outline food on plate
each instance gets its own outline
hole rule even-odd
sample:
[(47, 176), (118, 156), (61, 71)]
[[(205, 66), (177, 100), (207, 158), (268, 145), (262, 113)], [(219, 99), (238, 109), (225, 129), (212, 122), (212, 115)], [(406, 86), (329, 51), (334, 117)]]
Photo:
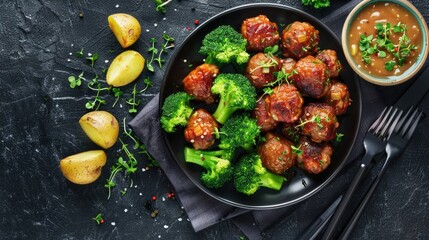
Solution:
[(267, 110), (265, 98), (266, 100), (267, 96), (268, 95), (266, 95), (262, 97), (257, 101), (255, 109), (252, 112), (252, 117), (256, 119), (256, 122), (259, 127), (261, 132), (263, 132), (272, 131), (276, 129), (279, 124), (279, 122), (274, 120), (269, 114)]
[(216, 111), (212, 114), (219, 123), (224, 124), (233, 113), (239, 110), (253, 110), (256, 104), (256, 92), (255, 88), (251, 85), (249, 81), (244, 75), (238, 74), (230, 74), (224, 73), (217, 76), (214, 81), (213, 85), (211, 89), (212, 93), (219, 95), (219, 102), (217, 106)]
[(112, 62), (109, 67), (107, 71), (106, 78), (106, 82), (110, 85), (114, 87), (119, 87), (124, 86), (134, 81), (140, 75), (144, 68), (145, 59), (143, 58), (141, 54), (133, 50), (127, 50), (118, 55)]
[(259, 155), (255, 153), (250, 153), (240, 158), (234, 169), (233, 180), (235, 188), (237, 191), (247, 195), (251, 195), (255, 193), (259, 188), (263, 187), (272, 189), (276, 190), (280, 190), (282, 186), (285, 179), (282, 175), (278, 175), (273, 173), (269, 171), (262, 165), (262, 161)]
[(247, 114), (237, 114), (229, 118), (227, 122), (220, 128), (220, 139), (219, 148), (224, 149), (233, 149), (242, 148), (248, 151), (252, 150), (255, 145), (260, 132), (258, 125), (256, 124), (256, 120), (252, 118)]
[(185, 147), (184, 151), (185, 161), (188, 163), (192, 163), (203, 167), (206, 171), (201, 174), (201, 180), (203, 184), (210, 188), (218, 188), (222, 187), (225, 183), (231, 180), (233, 175), (233, 166), (231, 162), (234, 156), (234, 150), (230, 149), (219, 150), (211, 151), (197, 150), (193, 148)]
[(374, 76), (383, 77), (402, 74), (409, 68), (415, 64), (421, 52), (423, 37), (420, 29), (418, 19), (406, 9), (398, 4), (392, 3), (386, 4), (382, 2), (378, 2), (369, 5), (359, 12), (350, 26), (350, 31), (347, 36), (349, 45), (348, 47), (356, 64), (367, 73)]
[(119, 125), (117, 120), (111, 113), (104, 111), (93, 111), (87, 113), (80, 118), (79, 123), (81, 127), (87, 136), (95, 143), (101, 147), (105, 149), (109, 148), (115, 144), (118, 138), (119, 132)]
[(326, 103), (310, 103), (304, 107), (302, 115), (300, 120), (301, 122), (298, 126), (302, 127), (302, 134), (310, 137), (312, 141), (320, 143), (320, 142), (333, 140), (336, 136), (336, 130), (339, 126), (335, 113), (335, 108), (330, 105)]
[(285, 57), (291, 57), (297, 59), (303, 58), (303, 57), (316, 54), (318, 50), (319, 38), (319, 31), (314, 28), (310, 23), (304, 22), (295, 21), (287, 26), (282, 33), (282, 43), (283, 53)]
[(213, 93), (211, 92), (211, 88), (215, 77), (219, 74), (220, 70), (216, 65), (212, 64), (207, 64), (205, 63), (198, 66), (187, 75), (183, 80), (184, 89), (187, 93), (195, 98), (195, 100), (203, 101), (207, 104), (213, 103), (215, 99)]
[(221, 65), (230, 63), (234, 62), (238, 64), (242, 64), (246, 63), (249, 59), (249, 55), (246, 51), (247, 40), (238, 32), (232, 27), (228, 25), (223, 25), (225, 26), (220, 26), (211, 32), (206, 35), (202, 42), (202, 45), (199, 51), (200, 54), (206, 55), (205, 63), (217, 64)]
[(262, 161), (262, 165), (272, 172), (278, 174), (282, 174), (291, 167), (295, 165), (296, 161), (296, 155), (293, 151), (292, 147), (293, 143), (278, 134), (270, 132), (265, 133), (265, 141), (261, 143), (258, 149), (258, 153)]
[(297, 166), (307, 172), (314, 174), (319, 174), (328, 167), (331, 162), (331, 156), (333, 152), (333, 147), (329, 142), (325, 142), (317, 143), (311, 140), (305, 136), (301, 136), (298, 143), (302, 152), (302, 153), (297, 155)]
[(103, 150), (91, 150), (93, 151), (88, 151), (69, 156), (65, 158), (60, 161), (60, 169), (65, 178), (72, 182), (76, 184), (88, 184), (93, 182), (98, 179), (101, 174), (102, 168), (106, 163), (107, 156)]
[[(205, 62), (191, 70), (182, 81), (184, 91), (167, 96), (162, 108), (161, 125), (166, 132), (170, 133), (177, 130), (179, 126), (184, 126), (184, 138), (187, 143), (184, 150), (185, 161), (205, 167), (207, 171), (202, 174), (201, 181), (207, 188), (219, 188), (231, 179), (230, 171), (234, 170), (233, 183), (237, 191), (251, 196), (261, 187), (279, 190), (285, 180), (284, 174), (297, 166), (310, 174), (318, 174), (328, 167), (333, 150), (331, 143), (335, 138), (339, 124), (337, 115), (344, 114), (351, 102), (347, 86), (340, 82), (342, 66), (334, 50), (326, 49), (319, 49), (319, 32), (309, 23), (296, 21), (283, 30), (281, 39), (267, 38), (266, 32), (252, 32), (251, 28), (274, 26), (264, 15), (244, 20), (242, 27), (243, 37), (230, 26), (221, 26), (207, 34), (203, 40), (200, 52), (206, 56)], [(219, 178), (219, 171), (223, 173), (228, 172), (228, 177)], [(247, 54), (246, 49), (253, 54)]]
[(215, 138), (214, 133), (218, 130), (219, 126), (217, 122), (209, 112), (203, 109), (197, 109), (189, 118), (186, 127), (184, 131), (184, 137), (186, 141), (192, 144), (195, 149), (207, 149), (211, 147), (215, 142)]
[(261, 52), (267, 47), (277, 45), (280, 39), (280, 35), (278, 31), (278, 27), (275, 22), (271, 22), (267, 16), (263, 15), (256, 16), (258, 17), (249, 18), (244, 20), (241, 26), (241, 33), (246, 40), (248, 41), (247, 48), (250, 51), (257, 52)]
[(193, 109), (190, 104), (190, 101), (193, 97), (184, 92), (177, 92), (167, 97), (162, 107), (162, 111), (160, 121), (162, 128), (167, 132), (171, 133), (176, 131), (176, 126), (186, 126), (189, 118), (193, 111)]
[(271, 54), (261, 53), (257, 53), (250, 58), (247, 64), (245, 71), (245, 75), (256, 89), (261, 89), (276, 80), (275, 72), (279, 72), (282, 66), (281, 59)]
[(326, 95), (329, 89), (330, 85), (329, 78), (327, 72), (327, 67), (322, 61), (318, 59), (313, 56), (307, 56), (297, 61), (294, 67), (294, 74), (292, 74), (290, 78), (299, 90), (304, 96), (308, 96), (314, 98), (320, 98)]
[(326, 49), (319, 52), (316, 56), (316, 58), (320, 60), (327, 66), (327, 70), (328, 76), (331, 79), (336, 78), (338, 77), (340, 72), (341, 72), (342, 66), (340, 62), (337, 57), (337, 54), (335, 50)]
[(120, 44), (123, 48), (127, 48), (133, 44), (137, 41), (141, 34), (141, 28), (140, 24), (136, 18), (131, 15), (123, 13), (117, 13), (108, 16), (108, 24), (113, 33)]
[(350, 96), (347, 85), (341, 82), (335, 80), (331, 82), (331, 84), (330, 88), (328, 92), (325, 96), (325, 99), (326, 103), (327, 103), (335, 108), (335, 114), (337, 115), (341, 115), (345, 113), (350, 105), (351, 105), (351, 101)]
[(299, 119), (302, 111), (302, 107), (304, 103), (304, 99), (302, 98), (301, 94), (295, 86), (291, 84), (284, 83), (277, 86), (272, 89), (272, 93), (265, 99), (267, 111), (268, 113), (275, 121), (292, 123)]

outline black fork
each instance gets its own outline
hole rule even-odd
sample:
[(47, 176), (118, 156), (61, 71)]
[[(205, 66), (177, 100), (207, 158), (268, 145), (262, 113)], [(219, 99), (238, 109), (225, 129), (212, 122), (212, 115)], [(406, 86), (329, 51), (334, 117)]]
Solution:
[(406, 147), (414, 132), (419, 122), (423, 115), (423, 113), (416, 108), (413, 112), (411, 107), (406, 114), (398, 123), (394, 128), (392, 127), (390, 131), (394, 132), (393, 133), (385, 148), (387, 155), (386, 159), (382, 168), (371, 185), (355, 212), (342, 233), (340, 239), (347, 239), (352, 231), (356, 223), (364, 209), (366, 205), (369, 201), (380, 181), (386, 171), (388, 166), (392, 161), (400, 156), (404, 152)]
[(323, 235), (322, 239), (332, 239), (337, 230), (337, 226), (351, 199), (360, 182), (367, 171), (374, 157), (383, 152), (388, 140), (392, 133), (402, 114), (402, 110), (400, 111), (396, 108), (390, 107), (386, 107), (374, 123), (370, 127), (364, 138), (364, 143), (365, 153), (360, 166), (338, 207), (332, 217)]

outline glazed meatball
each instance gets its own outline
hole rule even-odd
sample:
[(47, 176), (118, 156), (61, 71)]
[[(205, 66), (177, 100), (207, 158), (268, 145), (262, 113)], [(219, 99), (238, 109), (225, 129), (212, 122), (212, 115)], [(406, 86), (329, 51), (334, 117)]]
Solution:
[(192, 96), (197, 100), (205, 102), (207, 104), (214, 103), (214, 96), (211, 91), (211, 89), (214, 79), (219, 73), (219, 69), (216, 65), (210, 64), (203, 64), (198, 66), (187, 75), (183, 80), (184, 88), (185, 92), (186, 92)]
[(218, 124), (214, 118), (210, 113), (203, 109), (198, 109), (192, 114), (188, 120), (188, 122), (184, 132), (185, 141), (191, 143), (195, 149), (207, 149), (211, 147), (215, 142), (215, 136), (212, 134), (219, 128)]
[(277, 24), (275, 22), (271, 22), (265, 15), (260, 15), (253, 18), (249, 18), (243, 21), (241, 28), (241, 33), (245, 39), (246, 38), (248, 42), (247, 46), (247, 50), (257, 52), (261, 52), (267, 47), (272, 46), (278, 44), (280, 37)]
[(336, 136), (336, 129), (338, 128), (339, 124), (336, 117), (334, 107), (325, 103), (310, 103), (309, 105), (304, 107), (303, 112), (300, 119), (301, 121), (300, 125), (302, 126), (302, 134), (310, 137), (312, 141), (317, 142), (328, 141), (333, 140)]
[(277, 174), (281, 174), (291, 167), (295, 165), (296, 161), (296, 154), (293, 153), (292, 148), (293, 143), (279, 135), (274, 133), (269, 132), (265, 134), (266, 141), (259, 146), (258, 151), (262, 161), (262, 165), (272, 172)]
[(325, 99), (326, 103), (327, 103), (335, 108), (335, 114), (338, 115), (344, 114), (347, 110), (347, 109), (351, 104), (351, 100), (349, 96), (349, 93), (347, 85), (343, 83), (337, 81), (333, 81), (329, 90), (325, 97)]
[(342, 66), (339, 60), (338, 60), (336, 51), (332, 50), (323, 50), (317, 54), (316, 58), (322, 61), (327, 67), (328, 77), (331, 78), (337, 78), (342, 69)]
[(291, 74), (293, 71), (294, 67), (296, 63), (296, 61), (292, 58), (287, 58), (285, 59), (281, 59), (282, 66), (281, 70), (286, 74)]
[(303, 103), (304, 101), (300, 93), (294, 85), (290, 84), (281, 84), (273, 89), (273, 93), (265, 99), (266, 104), (266, 108), (269, 114), (275, 121), (292, 123), (296, 121), (300, 117), (302, 110)]
[(320, 60), (312, 56), (308, 56), (301, 59), (295, 64), (294, 70), (294, 74), (290, 77), (296, 86), (303, 95), (315, 98), (320, 98), (326, 95), (329, 89), (330, 85), (329, 79), (327, 73), (327, 68), (325, 64)]
[(298, 147), (299, 145), (302, 153), (297, 155), (296, 162), (297, 160), (297, 166), (302, 169), (309, 173), (318, 174), (325, 170), (331, 162), (331, 156), (333, 152), (333, 148), (330, 144), (326, 142), (322, 143), (316, 143), (312, 141), (308, 138), (304, 136), (302, 136), (299, 141)]
[(250, 58), (247, 64), (245, 71), (245, 75), (249, 80), (254, 87), (260, 89), (264, 88), (268, 84), (276, 80), (274, 73), (280, 71), (281, 67), (281, 60), (274, 56), (262, 53), (257, 53)]
[(285, 57), (291, 57), (297, 59), (299, 59), (309, 55), (313, 55), (317, 53), (319, 41), (319, 31), (315, 29), (312, 25), (306, 22), (300, 22), (296, 21), (290, 24), (283, 30), (282, 35), (282, 46)]
[(281, 130), (281, 134), (287, 139), (295, 143), (298, 142), (300, 135), (300, 128), (295, 126), (297, 125), (294, 123), (282, 123)]
[(256, 106), (252, 113), (252, 115), (256, 120), (257, 124), (260, 128), (260, 131), (263, 132), (271, 131), (277, 128), (279, 122), (275, 121), (268, 113), (266, 109), (266, 105), (265, 98), (268, 96), (263, 97), (257, 101)]

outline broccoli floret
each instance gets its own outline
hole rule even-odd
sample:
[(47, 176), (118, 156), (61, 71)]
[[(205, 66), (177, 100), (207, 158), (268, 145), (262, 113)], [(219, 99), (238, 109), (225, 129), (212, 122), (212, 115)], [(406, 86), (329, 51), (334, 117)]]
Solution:
[(216, 77), (213, 83), (211, 90), (212, 93), (220, 95), (219, 103), (216, 110), (213, 115), (214, 117), (219, 123), (224, 124), (229, 117), (237, 110), (254, 110), (256, 103), (256, 90), (251, 84), (249, 80), (244, 76), (240, 74), (227, 74), (221, 74)]
[(190, 101), (193, 97), (184, 92), (179, 92), (171, 95), (166, 98), (162, 108), (162, 112), (160, 120), (162, 128), (167, 132), (171, 133), (176, 131), (176, 126), (186, 126), (188, 118), (189, 118), (193, 111), (193, 109), (190, 105)]
[(243, 113), (234, 115), (220, 128), (220, 141), (219, 148), (223, 149), (236, 148), (240, 147), (248, 151), (252, 149), (255, 144), (260, 132), (260, 128), (257, 124), (255, 119), (250, 117), (248, 114)]
[(234, 61), (239, 64), (243, 64), (248, 62), (250, 55), (246, 51), (247, 40), (238, 32), (235, 29), (228, 25), (223, 25), (225, 26), (220, 26), (207, 34), (203, 40), (199, 53), (207, 55), (205, 63), (218, 64), (225, 64), (230, 63)]
[(262, 164), (260, 156), (256, 153), (252, 153), (242, 157), (235, 166), (233, 179), (235, 187), (237, 191), (245, 194), (250, 195), (254, 194), (260, 187), (264, 187), (276, 190), (280, 190), (285, 179), (283, 176), (272, 173), (265, 168)]
[(233, 166), (231, 162), (234, 156), (234, 149), (216, 150), (197, 150), (189, 147), (185, 147), (184, 155), (186, 163), (193, 163), (203, 167), (206, 169), (206, 172), (202, 173), (201, 178), (202, 183), (209, 188), (219, 188), (223, 186), (226, 182), (232, 179), (233, 171)]

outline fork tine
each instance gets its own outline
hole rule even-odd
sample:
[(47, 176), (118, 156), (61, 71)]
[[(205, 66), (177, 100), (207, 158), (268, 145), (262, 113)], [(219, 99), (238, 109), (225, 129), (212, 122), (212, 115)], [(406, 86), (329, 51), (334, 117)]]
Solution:
[[(383, 110), (382, 112), (370, 127), (368, 131), (374, 130), (380, 123), (384, 116), (384, 115), (386, 112), (388, 108), (387, 105)], [(390, 111), (392, 107), (390, 107), (389, 109), (389, 113)]]
[(415, 121), (411, 126), (407, 132), (404, 138), (407, 142), (409, 141), (415, 130), (419, 122), (423, 115), (423, 112), (420, 112), (418, 116), (417, 116)]
[[(391, 122), (395, 116), (398, 109), (396, 108), (395, 108), (392, 114), (389, 114), (391, 111), (389, 111), (383, 119), (383, 120), (380, 125), (379, 125), (375, 131), (375, 133), (381, 136), (383, 136), (385, 133), (388, 127), (389, 127)], [(390, 108), (390, 110), (391, 110), (394, 108)]]
[(396, 134), (398, 134), (401, 129), (402, 126), (411, 113), (414, 107), (415, 106), (411, 106), (408, 110), (406, 114), (402, 117), (394, 129), (393, 133)]
[(386, 140), (390, 139), (391, 136), (394, 130), (395, 128), (396, 130), (397, 125), (400, 120), (402, 120), (401, 117), (403, 112), (402, 109), (396, 117), (393, 123), (391, 125), (389, 120), (389, 122), (383, 130), (383, 132), (382, 134), (383, 136), (388, 127), (389, 129), (389, 130), (386, 137)]
[(416, 109), (415, 110), (411, 116), (412, 117), (409, 117), (407, 121), (403, 127), (402, 127), (400, 132), (399, 135), (399, 136), (403, 137), (406, 132), (413, 120), (416, 115), (419, 111), (420, 110)]

